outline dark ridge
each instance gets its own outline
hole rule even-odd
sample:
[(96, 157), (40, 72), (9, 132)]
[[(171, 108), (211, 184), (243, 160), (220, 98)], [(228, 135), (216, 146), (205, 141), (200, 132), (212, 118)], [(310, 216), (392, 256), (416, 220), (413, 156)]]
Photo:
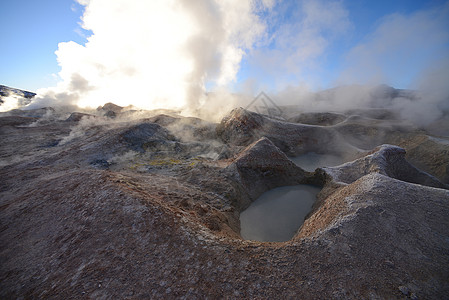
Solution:
[(9, 86), (0, 85), (0, 100), (2, 96), (3, 97), (6, 97), (12, 94), (16, 94), (17, 95), (28, 99), (32, 99), (36, 94), (36, 93), (23, 90), (15, 88), (7, 87)]

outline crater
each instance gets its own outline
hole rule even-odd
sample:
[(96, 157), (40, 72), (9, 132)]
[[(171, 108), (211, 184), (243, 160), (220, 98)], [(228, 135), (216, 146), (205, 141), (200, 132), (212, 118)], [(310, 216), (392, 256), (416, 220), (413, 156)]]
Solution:
[(272, 189), (264, 193), (258, 198), (245, 210), (240, 215), (241, 237), (244, 239), (265, 242), (284, 242), (289, 240), (293, 237), (304, 222), (304, 219), (311, 210), (317, 195), (321, 189), (317, 187), (308, 185), (297, 185), (293, 186), (285, 186)]

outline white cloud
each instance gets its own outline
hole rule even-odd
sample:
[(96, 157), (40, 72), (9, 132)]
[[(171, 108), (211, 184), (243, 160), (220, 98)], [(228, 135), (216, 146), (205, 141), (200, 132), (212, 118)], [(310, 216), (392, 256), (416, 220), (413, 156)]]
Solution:
[(287, 77), (293, 77), (296, 81), (306, 76), (308, 71), (319, 66), (331, 43), (350, 31), (352, 27), (348, 12), (340, 1), (329, 1), (321, 0), (315, 1), (307, 0), (299, 2), (282, 2), (273, 8), (272, 14), (268, 16), (271, 29), (271, 35), (263, 46), (254, 50), (250, 59), (251, 63), (259, 68), (274, 81), (278, 79), (282, 82)]

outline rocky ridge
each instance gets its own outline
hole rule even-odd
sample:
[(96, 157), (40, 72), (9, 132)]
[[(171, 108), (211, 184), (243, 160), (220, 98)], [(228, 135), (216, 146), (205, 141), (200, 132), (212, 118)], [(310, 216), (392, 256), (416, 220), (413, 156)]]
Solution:
[(31, 92), (2, 85), (0, 85), (0, 107), (5, 104), (5, 99), (8, 97), (13, 97), (17, 99), (17, 103), (19, 106), (23, 106), (28, 104), (30, 103), (32, 98), (37, 94), (32, 92)]

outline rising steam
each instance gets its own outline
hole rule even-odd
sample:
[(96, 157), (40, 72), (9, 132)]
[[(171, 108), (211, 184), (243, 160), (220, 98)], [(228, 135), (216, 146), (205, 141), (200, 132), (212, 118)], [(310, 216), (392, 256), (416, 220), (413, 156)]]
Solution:
[[(201, 109), (204, 116), (227, 110), (237, 105), (246, 106), (229, 92), (256, 94), (263, 90), (270, 94), (281, 104), (301, 104), (305, 107), (332, 111), (359, 107), (368, 105), (396, 109), (409, 118), (426, 124), (441, 116), (443, 110), (448, 110), (449, 92), (447, 87), (449, 52), (449, 2), (408, 15), (393, 14), (380, 19), (371, 33), (354, 42), (353, 47), (339, 48), (340, 54), (331, 56), (339, 45), (354, 33), (355, 27), (342, 1), (328, 0), (281, 1), (273, 0), (158, 0), (144, 1), (112, 0), (76, 0), (86, 8), (82, 18), (82, 27), (92, 32), (85, 45), (70, 42), (60, 43), (57, 52), (61, 82), (55, 87), (39, 90), (34, 106), (76, 105), (82, 107), (96, 107), (109, 101), (124, 106), (131, 104), (144, 109), (165, 108), (187, 108), (192, 112)], [(353, 83), (374, 85), (385, 83), (397, 87), (421, 90), (421, 94), (411, 99), (381, 99), (373, 105), (371, 87), (351, 87)], [(325, 86), (347, 85), (346, 87), (324, 95), (329, 101), (317, 103), (313, 92), (322, 87), (316, 82), (325, 82)], [(246, 73), (243, 77), (238, 75), (243, 61)], [(220, 91), (206, 95), (211, 90)], [(329, 64), (330, 59), (337, 61)]]
[(143, 108), (177, 108), (185, 106), (196, 108), (202, 104), (206, 83), (218, 86), (224, 86), (236, 79), (242, 57), (253, 45), (265, 31), (265, 26), (257, 14), (268, 9), (273, 5), (272, 1), (208, 0), (163, 0), (141, 1), (115, 0), (78, 0), (85, 8), (82, 23), (83, 28), (92, 32), (84, 46), (73, 42), (60, 43), (56, 54), (61, 70), (59, 74), (62, 80), (57, 87), (40, 90), (37, 102), (42, 104), (60, 101), (84, 107), (95, 107), (106, 102), (113, 102), (120, 105), (133, 105)]

